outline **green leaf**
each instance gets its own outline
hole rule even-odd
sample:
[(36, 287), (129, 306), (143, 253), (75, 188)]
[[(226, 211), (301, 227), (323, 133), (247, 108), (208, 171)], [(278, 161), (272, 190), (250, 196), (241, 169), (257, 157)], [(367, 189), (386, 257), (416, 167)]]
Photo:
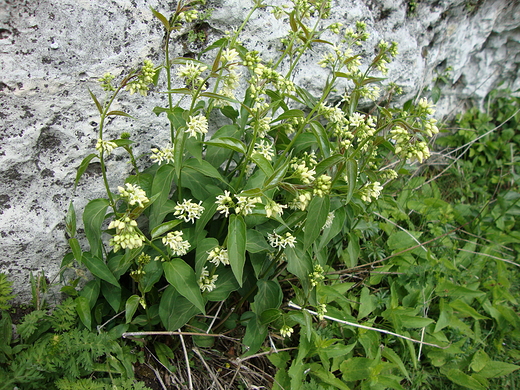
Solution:
[(271, 309), (264, 310), (258, 319), (261, 325), (266, 325), (274, 322), (279, 319), (282, 315), (281, 309), (273, 308)]
[(74, 185), (74, 189), (76, 188), (78, 184), (81, 177), (88, 167), (92, 159), (98, 157), (98, 155), (96, 154), (91, 154), (89, 155), (83, 159), (79, 167), (78, 167), (75, 181)]
[(303, 117), (306, 115), (305, 114), (302, 110), (294, 109), (290, 109), (292, 110), (288, 110), (283, 113), (275, 119), (272, 121), (275, 122), (283, 120), (290, 119), (298, 117)]
[(243, 339), (243, 343), (246, 347), (246, 352), (241, 356), (244, 357), (251, 355), (255, 353), (259, 350), (263, 343), (267, 335), (267, 327), (264, 325), (260, 325), (255, 313), (252, 318), (248, 322), (246, 328), (246, 332)]
[(88, 89), (89, 93), (95, 104), (100, 114), (104, 113), (103, 112), (103, 109), (101, 104), (100, 104), (98, 100), (94, 94), (90, 89)]
[(152, 229), (159, 225), (167, 214), (171, 211), (170, 208), (166, 207), (165, 206), (170, 194), (175, 173), (175, 167), (169, 164), (165, 164), (158, 169), (154, 177), (152, 185), (151, 196), (159, 195), (155, 201), (151, 206), (149, 221), (149, 227)]
[(331, 146), (327, 132), (321, 123), (315, 121), (310, 122), (310, 127), (312, 130), (320, 147), (321, 152), (324, 158), (329, 158), (331, 151)]
[(151, 238), (154, 239), (168, 232), (178, 225), (183, 221), (179, 220), (173, 220), (171, 221), (165, 222), (159, 225), (152, 229), (151, 233)]
[(304, 240), (304, 250), (306, 250), (318, 237), (326, 221), (329, 212), (330, 204), (330, 200), (328, 196), (321, 197), (316, 195), (309, 204), (308, 208), (307, 219), (305, 223)]
[(155, 8), (150, 7), (151, 10), (155, 17), (163, 24), (164, 28), (168, 31), (171, 29), (170, 24), (167, 18), (163, 15), (154, 9)]
[(173, 286), (174, 286), (177, 292), (186, 298), (201, 312), (205, 313), (205, 303), (198, 285), (198, 280), (193, 270), (186, 262), (178, 258), (163, 263), (163, 268), (166, 279)]
[(400, 316), (399, 314), (399, 320), (401, 324), (403, 327), (412, 328), (423, 328), (434, 322), (432, 319), (423, 317), (406, 315), (405, 314), (401, 314)]
[(252, 253), (256, 253), (264, 251), (271, 251), (272, 247), (267, 243), (264, 237), (261, 233), (256, 230), (252, 229), (247, 229), (247, 241), (246, 248), (247, 252)]
[(274, 171), (272, 175), (267, 177), (263, 185), (265, 189), (269, 189), (277, 186), (281, 181), (284, 177), (290, 164), (290, 158), (287, 158), (285, 163), (280, 167)]
[(72, 238), (75, 236), (76, 232), (76, 215), (74, 207), (72, 201), (70, 201), (68, 210), (66, 216), (65, 222), (66, 226), (66, 233), (70, 236), (68, 237)]
[(374, 361), (371, 359), (360, 357), (353, 357), (346, 360), (340, 364), (340, 370), (343, 374), (342, 379), (347, 382), (351, 382), (366, 379), (370, 376), (370, 366)]
[(358, 169), (357, 165), (357, 161), (352, 159), (348, 159), (346, 163), (346, 175), (348, 182), (348, 189), (346, 202), (349, 202), (352, 197), (353, 194), (357, 184)]
[(87, 329), (91, 330), (92, 326), (92, 319), (90, 306), (88, 298), (81, 296), (80, 296), (75, 299), (76, 309), (77, 312), (80, 319)]
[(217, 169), (213, 167), (210, 163), (204, 160), (200, 161), (193, 159), (189, 159), (184, 162), (184, 166), (189, 167), (209, 177), (215, 178), (222, 182), (227, 184), (227, 181), (223, 179), (223, 178)]
[(228, 254), (231, 268), (240, 286), (242, 286), (243, 279), (243, 271), (245, 263), (246, 239), (246, 225), (242, 216), (232, 214), (229, 219), (228, 234), (227, 241), (228, 239)]
[(251, 158), (258, 166), (264, 173), (267, 177), (273, 174), (273, 168), (271, 164), (265, 157), (258, 153), (253, 153), (251, 157)]
[(285, 249), (285, 253), (287, 256), (287, 270), (291, 273), (298, 277), (304, 286), (309, 286), (309, 275), (313, 269), (312, 261), (310, 256), (307, 251), (303, 251), (303, 244), (298, 242), (294, 248), (288, 247)]
[(116, 110), (115, 110), (107, 113), (106, 116), (122, 116), (129, 117), (133, 119), (133, 117), (129, 114), (122, 111)]
[(260, 279), (257, 282), (258, 293), (255, 295), (254, 302), (253, 310), (259, 317), (265, 310), (272, 309), (278, 309), (282, 303), (283, 295), (281, 288), (278, 282), (271, 280), (266, 280)]
[(174, 287), (170, 285), (163, 293), (159, 306), (159, 315), (165, 329), (169, 331), (176, 331), (184, 325), (195, 315), (201, 313), (201, 311), (187, 299), (178, 293)]
[(137, 309), (139, 304), (140, 298), (138, 295), (131, 295), (127, 300), (125, 306), (125, 319), (127, 324), (131, 322), (134, 315)]
[(232, 270), (228, 267), (218, 267), (218, 278), (216, 282), (216, 288), (210, 292), (206, 293), (205, 298), (210, 301), (222, 301), (228, 298), (231, 292), (238, 290), (240, 286), (236, 280)]
[(394, 350), (389, 347), (385, 346), (382, 350), (382, 356), (392, 363), (396, 365), (402, 373), (404, 375), (409, 379), (410, 377), (405, 365), (400, 357)]
[(474, 355), (472, 359), (470, 364), (470, 368), (475, 372), (479, 372), (480, 371), (490, 362), (490, 358), (486, 352), (484, 350), (480, 349)]
[(163, 269), (162, 265), (160, 261), (150, 261), (143, 269), (145, 273), (142, 277), (139, 283), (139, 289), (143, 295), (144, 294), (150, 291), (153, 287), (161, 278), (163, 274)]
[(508, 363), (497, 361), (491, 361), (486, 364), (484, 368), (477, 373), (486, 378), (496, 378), (504, 376), (509, 374), (519, 369), (520, 369), (520, 366)]
[(101, 259), (88, 253), (83, 254), (82, 262), (88, 269), (93, 275), (117, 287), (121, 287), (120, 286), (117, 280), (110, 270), (106, 263)]
[(351, 231), (348, 235), (349, 241), (346, 251), (343, 252), (342, 257), (346, 265), (350, 268), (357, 266), (360, 252), (359, 237)]
[(79, 293), (79, 296), (85, 297), (88, 300), (90, 309), (94, 308), (95, 305), (98, 299), (100, 291), (100, 280), (98, 279), (94, 279), (92, 280), (91, 280), (87, 283), (85, 285)]
[(462, 286), (456, 284), (448, 281), (445, 281), (438, 284), (436, 288), (436, 293), (440, 296), (459, 297), (474, 298), (479, 297), (485, 295), (485, 293), (481, 291), (475, 290)]
[(121, 288), (113, 285), (104, 281), (101, 281), (101, 291), (104, 297), (112, 308), (114, 312), (118, 313), (120, 310), (122, 298), (121, 297)]
[(486, 390), (486, 388), (478, 381), (474, 378), (466, 374), (459, 369), (451, 369), (447, 372), (446, 376), (449, 380), (456, 384), (470, 389), (477, 390)]
[(85, 207), (83, 215), (83, 219), (85, 234), (89, 242), (92, 255), (100, 257), (102, 256), (101, 226), (105, 219), (107, 209), (109, 205), (109, 201), (106, 199), (95, 199), (89, 202)]
[(334, 389), (347, 390), (351, 389), (342, 381), (338, 378), (335, 377), (333, 373), (329, 371), (324, 369), (320, 364), (312, 364), (311, 369), (311, 374), (317, 377), (322, 381), (328, 384), (333, 386)]
[(337, 154), (326, 158), (318, 163), (315, 168), (316, 174), (316, 176), (323, 174), (327, 169), (338, 164), (340, 162), (344, 160), (344, 156)]
[(368, 316), (372, 311), (376, 309), (377, 306), (376, 301), (376, 297), (370, 295), (370, 291), (367, 287), (363, 287), (361, 291), (359, 309), (357, 317), (358, 321)]
[(82, 253), (81, 248), (77, 239), (76, 238), (72, 238), (68, 240), (69, 246), (70, 246), (75, 259), (79, 263), (81, 263), (82, 257)]
[(471, 317), (477, 320), (485, 319), (489, 319), (489, 317), (484, 316), (479, 313), (472, 307), (463, 301), (459, 299), (456, 300), (449, 303), (449, 305), (457, 312), (464, 317)]
[(207, 145), (217, 146), (235, 151), (244, 154), (246, 153), (246, 148), (245, 144), (241, 141), (237, 139), (229, 137), (220, 137), (222, 138), (211, 139), (213, 140), (203, 142)]

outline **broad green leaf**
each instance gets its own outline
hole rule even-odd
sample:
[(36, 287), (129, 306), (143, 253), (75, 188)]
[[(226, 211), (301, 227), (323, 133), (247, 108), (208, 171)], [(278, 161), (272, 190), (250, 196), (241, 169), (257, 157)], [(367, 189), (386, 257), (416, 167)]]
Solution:
[(313, 267), (311, 258), (307, 251), (303, 251), (303, 244), (298, 242), (294, 248), (288, 247), (284, 251), (287, 256), (287, 270), (291, 273), (298, 277), (300, 281), (303, 285), (306, 290), (309, 286), (309, 274), (313, 271)]
[(401, 358), (394, 350), (389, 347), (385, 346), (382, 350), (382, 356), (388, 360), (396, 365), (402, 373), (404, 375), (408, 378), (410, 378), (409, 374), (404, 363), (403, 362)]
[(261, 279), (257, 281), (257, 286), (258, 290), (255, 296), (254, 301), (253, 311), (259, 316), (267, 309), (278, 309), (282, 303), (283, 295), (281, 288), (278, 282), (271, 280), (265, 280)]
[(80, 296), (87, 298), (89, 302), (90, 309), (94, 308), (95, 305), (98, 299), (100, 291), (100, 280), (98, 279), (93, 279), (86, 283), (85, 285), (79, 293), (79, 297)]
[(256, 253), (264, 251), (271, 251), (272, 247), (267, 243), (264, 237), (261, 233), (256, 230), (252, 229), (247, 229), (247, 241), (246, 248), (247, 252), (252, 253)]
[(223, 178), (217, 169), (213, 167), (210, 163), (204, 160), (200, 161), (196, 159), (189, 159), (184, 162), (184, 166), (189, 167), (201, 173), (206, 176), (218, 179), (220, 181), (227, 184), (227, 181), (223, 179)]
[(359, 308), (357, 318), (359, 320), (368, 316), (372, 311), (376, 309), (377, 306), (376, 301), (376, 296), (370, 295), (370, 291), (367, 287), (363, 287), (361, 291)]
[(82, 175), (87, 169), (91, 161), (99, 155), (96, 154), (91, 154), (89, 155), (83, 159), (80, 165), (77, 170), (76, 177), (74, 185), (74, 188), (76, 188)]
[(489, 317), (484, 316), (479, 313), (472, 307), (465, 302), (459, 299), (456, 300), (449, 303), (449, 305), (457, 312), (464, 317), (471, 317), (478, 320), (483, 319), (489, 319)]
[(131, 322), (134, 315), (137, 309), (139, 304), (140, 298), (138, 295), (131, 295), (127, 300), (125, 306), (125, 319), (127, 324)]
[(152, 196), (159, 194), (158, 198), (154, 202), (151, 207), (149, 221), (149, 226), (152, 230), (161, 223), (168, 212), (171, 210), (165, 206), (170, 194), (175, 173), (175, 167), (169, 164), (166, 164), (159, 167), (154, 177), (152, 185)]
[(163, 269), (162, 265), (160, 261), (155, 261), (151, 260), (143, 269), (145, 273), (141, 278), (139, 282), (139, 289), (143, 295), (151, 290), (156, 283), (160, 280), (163, 274)]
[(120, 310), (122, 298), (121, 297), (121, 288), (113, 285), (104, 281), (101, 281), (101, 292), (103, 296), (107, 301), (112, 308), (114, 312), (118, 313)]
[(175, 220), (169, 221), (161, 224), (152, 229), (151, 234), (151, 238), (154, 239), (168, 232), (181, 223), (181, 220)]
[(480, 349), (473, 355), (472, 361), (471, 359), (470, 367), (474, 372), (478, 372), (482, 370), (490, 361), (491, 360), (487, 353), (484, 350)]
[(106, 116), (123, 116), (133, 118), (131, 115), (122, 111), (116, 110), (115, 110), (107, 113)]
[(436, 292), (439, 296), (444, 297), (442, 296), (457, 297), (476, 298), (485, 295), (485, 293), (481, 291), (475, 290), (462, 286), (456, 284), (449, 281), (445, 281), (438, 284), (436, 288)]
[(268, 176), (272, 175), (274, 171), (272, 166), (271, 164), (265, 157), (258, 153), (253, 153), (251, 157), (252, 159), (264, 173), (267, 177)]
[(119, 287), (118, 281), (112, 273), (106, 263), (101, 259), (88, 253), (83, 254), (82, 262), (88, 269), (93, 275), (112, 284), (117, 287)]
[(304, 250), (306, 250), (318, 237), (326, 221), (329, 212), (330, 204), (330, 200), (328, 196), (321, 197), (316, 195), (309, 204), (308, 208), (307, 219), (305, 223), (304, 240)]
[(183, 296), (178, 293), (174, 287), (170, 285), (163, 293), (159, 306), (159, 313), (162, 323), (166, 330), (171, 331), (176, 331), (184, 325), (195, 315), (196, 315), (202, 312)]
[(348, 246), (344, 252), (343, 251), (342, 257), (345, 264), (350, 268), (357, 266), (360, 252), (359, 239), (355, 233), (351, 232), (348, 234), (349, 240)]
[(331, 151), (331, 145), (329, 140), (329, 136), (327, 132), (321, 123), (315, 121), (310, 122), (310, 127), (312, 130), (320, 147), (321, 153), (324, 158), (329, 158)]
[(242, 216), (232, 214), (229, 219), (228, 234), (228, 253), (230, 264), (236, 279), (241, 287), (243, 279), (243, 272), (245, 261), (246, 244), (247, 240), (246, 229), (246, 225)]
[(248, 322), (243, 340), (243, 344), (244, 344), (246, 348), (245, 352), (241, 357), (245, 357), (255, 353), (259, 350), (263, 343), (267, 335), (267, 327), (259, 324), (256, 314), (248, 321)]
[(338, 164), (340, 162), (344, 160), (344, 156), (337, 154), (326, 158), (318, 163), (315, 168), (316, 174), (316, 176), (323, 174), (327, 169)]
[(166, 279), (173, 286), (174, 286), (177, 292), (189, 300), (192, 304), (196, 306), (199, 311), (205, 313), (205, 303), (198, 285), (198, 280), (193, 270), (186, 262), (178, 258), (173, 259), (173, 260), (163, 263), (163, 268)]
[(412, 328), (421, 328), (425, 327), (434, 322), (433, 319), (416, 316), (412, 316), (403, 314), (399, 316), (399, 320), (401, 324), (403, 327)]
[(352, 159), (348, 159), (346, 163), (346, 176), (348, 183), (348, 189), (346, 202), (349, 202), (352, 197), (352, 196), (357, 185), (357, 180), (358, 172), (357, 161)]
[(489, 361), (482, 370), (479, 371), (478, 374), (486, 378), (496, 378), (504, 376), (509, 374), (519, 369), (520, 369), (520, 366), (512, 364), (499, 361)]
[(83, 219), (85, 234), (89, 242), (91, 253), (95, 256), (101, 257), (102, 255), (101, 227), (105, 219), (107, 209), (109, 205), (109, 201), (106, 199), (94, 199), (87, 204), (84, 210)]
[(347, 382), (351, 382), (366, 379), (370, 376), (370, 366), (374, 361), (371, 359), (360, 357), (353, 357), (348, 359), (341, 363), (340, 368), (341, 373), (342, 371), (342, 379)]
[(296, 109), (292, 109), (286, 111), (273, 120), (273, 122), (281, 121), (282, 120), (291, 119), (297, 117), (304, 117), (305, 115), (305, 113), (301, 110)]
[(474, 390), (486, 390), (486, 388), (478, 381), (474, 378), (468, 375), (459, 369), (451, 369), (447, 372), (446, 376), (449, 380), (458, 385), (467, 388)]
[(247, 149), (244, 143), (237, 139), (229, 137), (223, 137), (219, 138), (213, 139), (203, 142), (207, 145), (217, 146), (235, 151), (240, 153), (245, 154)]
[(259, 317), (259, 321), (261, 325), (266, 325), (271, 323), (274, 322), (280, 318), (282, 314), (281, 310), (276, 308), (271, 308), (273, 309), (268, 309), (263, 311), (261, 315)]
[(278, 185), (282, 180), (284, 178), (288, 168), (290, 164), (290, 160), (291, 159), (287, 158), (285, 163), (274, 171), (272, 175), (268, 176), (267, 177), (264, 182), (264, 189), (269, 189), (278, 186)]
[(216, 288), (210, 292), (205, 294), (205, 298), (210, 301), (223, 301), (228, 298), (231, 292), (238, 290), (240, 286), (236, 280), (232, 270), (228, 267), (222, 267), (222, 266), (218, 268), (218, 278), (216, 282)]
[(75, 299), (76, 309), (77, 312), (80, 319), (87, 329), (91, 330), (92, 326), (92, 319), (90, 306), (88, 298), (81, 296), (80, 296)]
[(333, 386), (334, 389), (347, 390), (352, 390), (345, 383), (338, 378), (336, 378), (334, 374), (330, 371), (326, 370), (319, 364), (311, 364), (311, 374), (321, 379), (321, 381)]

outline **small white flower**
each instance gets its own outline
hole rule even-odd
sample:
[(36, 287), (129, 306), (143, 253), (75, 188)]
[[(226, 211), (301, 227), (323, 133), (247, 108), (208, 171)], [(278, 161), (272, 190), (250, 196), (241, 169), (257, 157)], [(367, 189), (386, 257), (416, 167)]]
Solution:
[(213, 291), (216, 287), (215, 283), (218, 279), (218, 275), (214, 275), (210, 277), (208, 272), (207, 267), (204, 267), (202, 271), (198, 282), (199, 287), (203, 293), (205, 291), (209, 292)]
[(235, 210), (236, 214), (240, 214), (244, 215), (251, 214), (253, 209), (254, 208), (256, 203), (261, 203), (261, 198), (257, 197), (253, 197), (235, 196), (238, 201), (235, 207)]
[(199, 201), (199, 204), (195, 203), (190, 200), (184, 199), (182, 203), (177, 202), (177, 204), (174, 208), (175, 210), (174, 214), (178, 219), (182, 219), (186, 222), (190, 221), (194, 224), (195, 219), (199, 219), (205, 209), (202, 205), (202, 201)]
[(335, 216), (334, 212), (329, 212), (327, 216), (326, 222), (325, 223), (323, 227), (324, 228), (330, 228), (332, 225), (333, 221), (335, 217)]
[(149, 201), (144, 190), (142, 190), (139, 186), (130, 184), (131, 183), (126, 183), (124, 188), (119, 186), (118, 189), (122, 197), (127, 199), (128, 203), (133, 206), (137, 204), (139, 207), (143, 208)]
[(278, 235), (278, 234), (273, 231), (273, 233), (268, 234), (268, 241), (271, 246), (278, 249), (285, 248), (288, 246), (294, 248), (297, 239), (288, 232), (283, 236)]
[(262, 155), (265, 158), (269, 161), (272, 161), (272, 157), (274, 156), (273, 148), (270, 144), (263, 140), (261, 140), (260, 143), (255, 144), (254, 153)]
[(219, 246), (218, 246), (213, 249), (212, 250), (207, 252), (208, 256), (207, 260), (212, 263), (216, 266), (218, 267), (221, 263), (225, 265), (230, 265), (229, 261), (228, 250), (223, 248)]
[(174, 163), (174, 148), (170, 146), (167, 146), (160, 149), (155, 148), (151, 149), (152, 154), (150, 158), (154, 163), (158, 163), (159, 166), (160, 164), (164, 162), (169, 163)]
[(290, 327), (286, 325), (284, 325), (280, 330), (280, 335), (285, 338), (288, 337), (290, 337), (294, 331), (293, 328)]
[(216, 197), (217, 211), (218, 211), (222, 214), (223, 214), (227, 217), (229, 216), (230, 208), (235, 206), (235, 205), (230, 195), (229, 191), (225, 190), (223, 195), (219, 195)]
[(197, 134), (206, 134), (208, 131), (208, 123), (207, 118), (203, 115), (199, 115), (195, 117), (191, 116), (190, 115), (190, 119), (187, 125), (189, 127), (188, 128), (185, 132), (190, 134), (190, 137), (197, 137)]
[(362, 200), (369, 203), (370, 202), (377, 199), (380, 195), (381, 191), (383, 188), (378, 181), (372, 183), (368, 183), (361, 189), (361, 193), (360, 195)]
[(137, 222), (128, 217), (125, 217), (118, 220), (114, 220), (109, 223), (108, 229), (116, 229), (116, 233), (109, 241), (109, 245), (114, 246), (114, 252), (116, 252), (120, 249), (133, 249), (138, 248), (142, 246), (145, 239), (137, 230)]
[(166, 245), (171, 248), (175, 256), (182, 256), (186, 254), (191, 246), (191, 244), (186, 240), (182, 239), (183, 231), (176, 231), (174, 232), (169, 232), (166, 237), (163, 237), (162, 241), (164, 245)]
[(267, 205), (265, 205), (266, 216), (269, 218), (273, 217), (276, 218), (282, 215), (283, 213), (283, 209), (287, 208), (287, 205), (285, 205), (279, 204), (273, 201), (269, 200)]
[(98, 139), (95, 148), (99, 153), (104, 153), (108, 156), (117, 146), (117, 144), (111, 141), (101, 140), (103, 139)]

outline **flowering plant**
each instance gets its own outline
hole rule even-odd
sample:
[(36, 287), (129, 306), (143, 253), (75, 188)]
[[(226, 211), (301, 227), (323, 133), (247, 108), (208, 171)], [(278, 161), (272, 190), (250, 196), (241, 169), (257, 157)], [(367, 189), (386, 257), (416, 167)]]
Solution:
[[(337, 265), (356, 261), (351, 251), (353, 220), (370, 211), (387, 183), (394, 179), (406, 161), (422, 161), (429, 156), (427, 141), (437, 130), (431, 105), (425, 100), (400, 110), (383, 106), (399, 88), (391, 85), (384, 93), (380, 86), (389, 63), (397, 54), (396, 43), (379, 42), (375, 56), (366, 63), (359, 48), (368, 37), (363, 21), (346, 30), (340, 23), (326, 24), (331, 1), (294, 1), (290, 7), (268, 6), (257, 0), (240, 29), (212, 43), (196, 58), (170, 58), (169, 43), (176, 32), (197, 18), (196, 1), (180, 2), (170, 19), (151, 9), (166, 31), (165, 60), (160, 67), (146, 59), (141, 70), (129, 73), (116, 87), (113, 75), (107, 74), (100, 80), (107, 97), (102, 103), (90, 92), (101, 116), (96, 152), (84, 158), (76, 178), (77, 184), (90, 162), (99, 160), (108, 198), (90, 200), (83, 213), (84, 230), (91, 248), (83, 252), (76, 237), (73, 208), (69, 214), (67, 227), (72, 253), (65, 259), (85, 265), (96, 278), (87, 284), (89, 293), (76, 297), (77, 309), (84, 324), (90, 328), (124, 309), (127, 327), (151, 329), (159, 324), (167, 330), (177, 330), (201, 313), (219, 320), (211, 323), (217, 332), (239, 316), (246, 327), (244, 342), (250, 355), (260, 348), (270, 329), (290, 338), (294, 324), (305, 319), (284, 312), (284, 283), (292, 289), (291, 296), (296, 305), (314, 307), (321, 319), (326, 311), (324, 273), (332, 272)], [(169, 130), (169, 143), (152, 148), (146, 161), (137, 163), (128, 134), (107, 141), (104, 126), (109, 116), (130, 116), (124, 112), (111, 110), (112, 102), (124, 90), (146, 96), (151, 85), (159, 86), (164, 78), (168, 104), (153, 111), (164, 118)], [(239, 42), (240, 33), (253, 13), (260, 8), (269, 8), (277, 18), (287, 18), (290, 29), (282, 41), (280, 57), (268, 61)], [(320, 96), (314, 96), (294, 80), (309, 52), (323, 45), (325, 53), (318, 63), (327, 74)], [(134, 171), (113, 194), (105, 162), (118, 149), (126, 150)], [(227, 123), (216, 127), (216, 118)], [(109, 234), (108, 246), (102, 235)]]

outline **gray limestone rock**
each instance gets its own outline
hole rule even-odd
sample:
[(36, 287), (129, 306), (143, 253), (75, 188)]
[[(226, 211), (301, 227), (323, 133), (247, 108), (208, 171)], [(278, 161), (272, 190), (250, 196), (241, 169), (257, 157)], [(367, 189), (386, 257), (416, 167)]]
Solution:
[[(73, 199), (80, 221), (82, 208), (89, 200), (103, 195), (99, 166), (93, 163), (75, 191), (73, 185), (77, 168), (83, 158), (93, 151), (97, 137), (98, 114), (89, 96), (88, 88), (102, 96), (97, 81), (104, 73), (124, 74), (147, 58), (159, 63), (162, 58), (163, 31), (150, 10), (150, 6), (167, 15), (176, 4), (156, 0), (2, 0), (0, 4), (0, 178), (0, 271), (8, 274), (22, 300), (30, 298), (29, 273), (43, 271), (51, 279), (57, 276), (63, 256), (68, 250), (64, 227), (64, 219), (69, 201)], [(366, 48), (372, 47), (382, 39), (399, 42), (400, 55), (390, 67), (388, 79), (404, 87), (406, 93), (401, 102), (414, 97), (434, 85), (436, 76), (452, 68), (450, 82), (442, 85), (442, 97), (438, 104), (439, 114), (445, 115), (460, 111), (469, 100), (480, 104), (488, 93), (500, 83), (513, 89), (520, 89), (520, 2), (504, 0), (421, 0), (413, 14), (409, 14), (406, 0), (335, 0), (332, 20), (347, 25), (361, 19), (367, 23), (371, 37)], [(125, 93), (113, 108), (128, 111), (136, 120), (117, 117), (108, 123), (107, 132), (114, 137), (124, 131), (131, 132), (138, 155), (167, 139), (168, 127), (164, 119), (152, 114), (153, 107), (164, 103), (165, 96), (153, 93), (146, 99)], [(265, 59), (274, 53), (287, 29), (266, 10), (260, 10), (244, 31), (243, 45), (261, 51)], [(198, 28), (206, 34), (208, 44), (240, 24), (248, 11), (250, 2), (241, 0), (213, 0), (208, 3), (215, 10), (209, 20)], [(318, 89), (326, 74), (316, 65), (319, 53), (306, 59), (306, 71), (298, 73), (296, 81), (311, 90)], [(117, 153), (108, 163), (112, 185), (117, 186), (129, 169), (128, 165), (120, 162)], [(173, 47), (173, 56), (180, 56), (201, 49), (188, 43), (185, 35), (179, 34)]]

